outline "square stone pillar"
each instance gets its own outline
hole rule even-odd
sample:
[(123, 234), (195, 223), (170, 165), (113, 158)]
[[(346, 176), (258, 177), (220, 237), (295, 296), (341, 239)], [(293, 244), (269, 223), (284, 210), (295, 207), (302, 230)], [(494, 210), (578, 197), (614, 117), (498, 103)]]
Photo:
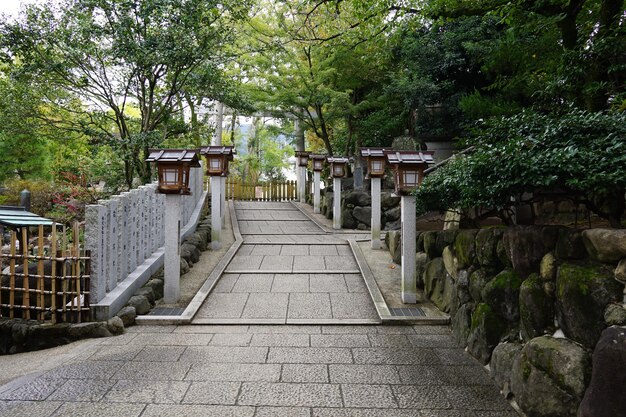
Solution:
[(299, 167), (300, 171), (300, 176), (299, 195), (299, 199), (300, 203), (305, 203), (306, 201), (306, 170), (307, 170), (306, 166), (301, 166), (303, 167)]
[(333, 229), (338, 230), (342, 229), (341, 208), (341, 178), (334, 178), (333, 181)]
[(180, 297), (180, 241), (181, 219), (182, 212), (181, 205), (181, 196), (170, 194), (166, 195), (165, 214), (165, 248), (164, 271), (164, 301), (166, 304), (177, 303)]
[(221, 183), (222, 185), (221, 177), (215, 176), (211, 176), (211, 223), (212, 227), (211, 236), (211, 248), (214, 250), (221, 248), (221, 231), (222, 225), (221, 221), (222, 217), (221, 212)]
[(225, 198), (226, 192), (226, 177), (222, 175), (221, 180), (220, 200), (220, 204), (221, 224), (223, 228), (225, 224), (225, 222), (226, 202)]
[(401, 295), (403, 303), (417, 303), (416, 291), (416, 266), (415, 262), (416, 252), (416, 217), (415, 196), (402, 196), (401, 197), (401, 252)]
[(314, 213), (319, 213), (321, 212), (320, 207), (320, 172), (318, 171), (314, 171), (314, 204)]
[(380, 239), (381, 231), (381, 178), (377, 177), (373, 177), (371, 180), (371, 249), (380, 249), (381, 245)]

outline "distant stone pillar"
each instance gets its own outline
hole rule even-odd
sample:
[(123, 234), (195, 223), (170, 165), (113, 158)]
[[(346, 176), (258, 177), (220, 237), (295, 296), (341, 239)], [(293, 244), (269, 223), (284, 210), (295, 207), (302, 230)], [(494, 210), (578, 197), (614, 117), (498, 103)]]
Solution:
[(23, 206), (26, 211), (30, 211), (31, 207), (31, 193), (29, 190), (25, 189), (20, 192), (20, 205), (22, 208)]
[(341, 178), (333, 178), (333, 191), (334, 195), (333, 202), (333, 229), (338, 230), (342, 229), (341, 210)]
[(313, 181), (314, 189), (314, 213), (319, 213), (321, 212), (320, 207), (320, 172), (318, 171), (314, 171), (314, 183)]
[(221, 179), (217, 176), (211, 176), (211, 223), (212, 227), (211, 238), (211, 248), (214, 250), (221, 248), (221, 209)]
[(307, 167), (303, 166), (298, 168), (300, 168), (300, 182), (299, 197), (300, 203), (306, 203), (306, 187)]
[(381, 245), (380, 239), (381, 231), (381, 178), (377, 177), (372, 177), (371, 180), (371, 249), (380, 249)]
[(226, 176), (222, 176), (220, 182), (221, 180), (220, 199), (220, 204), (221, 224), (223, 228), (225, 224), (225, 222), (226, 202), (225, 198), (226, 194)]
[(401, 254), (401, 295), (403, 303), (417, 303), (416, 284), (416, 265), (415, 261), (416, 251), (416, 219), (415, 196), (402, 196), (401, 197)]
[(169, 304), (178, 302), (180, 295), (180, 241), (181, 219), (182, 210), (181, 207), (181, 195), (166, 194), (165, 215), (165, 249), (164, 272), (164, 303)]

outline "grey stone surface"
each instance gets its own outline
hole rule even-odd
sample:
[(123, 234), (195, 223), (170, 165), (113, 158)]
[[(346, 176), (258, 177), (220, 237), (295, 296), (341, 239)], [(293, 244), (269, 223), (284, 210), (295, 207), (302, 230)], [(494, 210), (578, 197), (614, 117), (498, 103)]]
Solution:
[(241, 317), (244, 318), (265, 318), (263, 319), (275, 318), (284, 319), (287, 314), (288, 298), (289, 298), (288, 294), (278, 293), (250, 293)]
[(192, 364), (191, 368), (187, 374), (184, 380), (195, 381), (230, 381), (234, 382), (241, 381), (255, 381), (278, 382), (281, 375), (281, 364), (245, 363), (201, 363), (199, 364)]
[(294, 262), (294, 256), (289, 256), (274, 255), (270, 256), (265, 256), (260, 266), (254, 269), (261, 271), (292, 271), (293, 266)]
[(241, 315), (246, 304), (248, 297), (248, 293), (211, 293), (209, 297), (198, 311), (197, 317), (216, 318), (239, 318)]
[(350, 271), (359, 270), (355, 260), (353, 256), (325, 256), (324, 259), (326, 266), (326, 270), (343, 271)]
[(354, 348), (352, 351), (355, 363), (360, 364), (385, 364), (410, 365), (437, 364), (439, 362), (435, 353), (427, 349), (415, 351), (407, 349), (375, 348)]
[(412, 345), (407, 336), (408, 335), (369, 335), (371, 346), (376, 347), (398, 348), (405, 347), (411, 347)]
[(101, 400), (108, 391), (115, 383), (115, 381), (93, 379), (87, 380), (69, 379), (51, 395), (48, 398), (48, 400), (59, 401), (69, 401), (74, 402), (81, 401), (96, 402)]
[(344, 293), (348, 292), (347, 286), (343, 276), (343, 274), (310, 274), (310, 291), (313, 292)]
[(167, 333), (162, 334), (160, 333), (153, 334), (147, 333), (140, 334), (132, 340), (132, 344), (139, 345), (171, 346), (202, 346), (207, 345), (214, 335), (211, 334), (181, 334), (183, 335)]
[(269, 353), (267, 360), (268, 363), (300, 363), (304, 364), (309, 363), (352, 363), (352, 356), (349, 349), (345, 348), (312, 348), (290, 347), (271, 347)]
[(368, 347), (371, 345), (366, 334), (337, 334), (335, 335), (311, 335), (311, 347)]
[(434, 386), (416, 386), (397, 385), (392, 386), (393, 392), (398, 402), (399, 408), (433, 409), (442, 409), (451, 408), (451, 404), (442, 387)]
[(41, 378), (34, 378), (36, 379), (29, 380), (4, 392), (0, 392), (0, 400), (27, 401), (42, 401), (49, 397), (55, 390), (63, 385), (66, 381), (63, 379)]
[(179, 360), (182, 362), (205, 363), (211, 362), (218, 363), (264, 363), (267, 355), (268, 347), (228, 347), (206, 346), (188, 347)]
[(46, 402), (32, 401), (0, 401), (0, 416), (23, 417), (48, 417), (63, 403), (50, 401)]
[(305, 334), (254, 334), (252, 337), (251, 346), (271, 346), (306, 347), (310, 346), (309, 335)]
[(66, 402), (52, 415), (55, 417), (126, 417), (136, 417), (140, 415), (146, 404), (122, 404), (100, 403), (70, 402)]
[(300, 384), (284, 383), (243, 383), (238, 403), (243, 405), (270, 406), (341, 407), (342, 403), (339, 387), (338, 385), (304, 383)]
[(271, 292), (300, 293), (304, 293), (309, 292), (309, 274), (275, 274), (271, 290)]
[(241, 383), (237, 382), (220, 382), (214, 381), (206, 382), (193, 382), (184, 397), (183, 402), (187, 404), (232, 405), (236, 402)]
[(398, 408), (390, 387), (386, 385), (370, 385), (344, 384), (342, 387), (342, 391), (345, 407), (366, 407), (389, 408)]
[(344, 278), (349, 292), (354, 293), (368, 293), (367, 287), (363, 278), (358, 274), (344, 274)]
[(426, 385), (431, 386), (448, 385), (450, 382), (445, 371), (446, 368), (441, 366), (423, 365), (419, 365), (415, 366), (397, 366), (397, 368), (402, 384)]
[(141, 381), (133, 380), (120, 380), (105, 396), (104, 401), (108, 402), (127, 403), (175, 404), (180, 403), (183, 397), (189, 388), (191, 382), (177, 381), (151, 381), (145, 380)]
[(330, 383), (357, 384), (401, 384), (399, 375), (395, 366), (385, 365), (351, 365), (331, 364), (329, 367)]
[(133, 359), (136, 361), (161, 362), (174, 362), (178, 360), (185, 349), (185, 346), (147, 346)]
[(326, 265), (323, 256), (295, 256), (293, 263), (293, 271), (317, 271), (326, 269)]
[(249, 334), (233, 333), (235, 334), (225, 333), (221, 333), (219, 334), (215, 334), (211, 340), (210, 345), (213, 346), (249, 346), (253, 335)]
[(329, 379), (327, 365), (319, 364), (284, 364), (282, 368), (281, 382), (306, 383), (328, 383)]
[(323, 293), (291, 293), (289, 296), (289, 306), (287, 316), (289, 318), (303, 319), (306, 318), (310, 319), (314, 318), (316, 319), (333, 318), (329, 294)]
[(230, 292), (237, 293), (254, 293), (258, 292), (261, 293), (270, 292), (273, 280), (273, 274), (241, 274)]
[(219, 279), (214, 289), (213, 288), (213, 293), (228, 293), (232, 292), (233, 288), (239, 277), (239, 274), (223, 274)]
[(378, 315), (369, 294), (363, 293), (348, 293), (344, 294), (336, 293), (330, 293), (331, 303), (334, 318), (378, 318)]
[(190, 364), (186, 363), (167, 363), (166, 365), (160, 362), (126, 362), (122, 366), (111, 378), (121, 380), (148, 380), (155, 381), (182, 380), (190, 368)]
[(309, 251), (310, 255), (325, 256), (338, 256), (339, 254), (337, 250), (337, 246), (327, 245), (313, 245), (309, 246)]
[(310, 412), (309, 408), (303, 407), (258, 407), (256, 411), (255, 417), (274, 417), (278, 416), (285, 417), (310, 417)]
[(232, 406), (210, 405), (148, 405), (141, 417), (187, 417), (191, 416), (198, 417), (252, 417), (255, 412), (254, 407)]

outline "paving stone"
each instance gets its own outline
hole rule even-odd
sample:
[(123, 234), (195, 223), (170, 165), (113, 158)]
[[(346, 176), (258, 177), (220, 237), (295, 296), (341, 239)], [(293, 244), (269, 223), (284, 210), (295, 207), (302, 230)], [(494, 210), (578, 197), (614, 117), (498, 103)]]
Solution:
[(103, 338), (99, 345), (107, 346), (114, 345), (125, 345), (129, 343), (139, 335), (128, 331), (134, 327), (143, 327), (141, 326), (133, 326), (125, 329), (125, 333), (121, 335), (117, 335), (112, 337)]
[(481, 365), (465, 351), (459, 348), (454, 348), (448, 349), (442, 348), (438, 348), (433, 350), (439, 359), (439, 363), (446, 365), (458, 365), (475, 366), (479, 367)]
[(254, 381), (278, 382), (281, 374), (281, 364), (229, 363), (209, 363), (207, 364), (193, 364), (184, 380), (193, 381)]
[(348, 290), (345, 281), (342, 274), (310, 274), (310, 292), (346, 293), (348, 292)]
[(190, 367), (190, 364), (186, 363), (167, 363), (167, 365), (160, 362), (128, 362), (123, 365), (118, 372), (113, 375), (111, 379), (124, 380), (182, 380)]
[(144, 409), (145, 404), (121, 404), (101, 403), (67, 402), (62, 405), (53, 415), (53, 417), (134, 417), (139, 416)]
[(258, 270), (261, 265), (263, 261), (264, 256), (240, 255), (235, 255), (229, 264), (226, 270), (233, 270), (231, 271), (240, 270)]
[(376, 328), (380, 326), (368, 325), (352, 325), (348, 326), (344, 325), (326, 325), (322, 327), (322, 333), (327, 334), (370, 334), (379, 332)]
[(400, 408), (434, 409), (442, 409), (451, 408), (451, 405), (445, 393), (441, 387), (425, 386), (417, 386), (393, 385), (392, 389), (397, 400)]
[(209, 382), (193, 382), (189, 388), (182, 402), (186, 404), (228, 405), (234, 405), (236, 402), (241, 383), (239, 382), (221, 382), (211, 381)]
[(373, 347), (389, 347), (394, 348), (409, 347), (413, 346), (409, 340), (406, 335), (385, 335), (377, 334), (375, 335), (369, 335), (369, 339)]
[[(153, 346), (204, 346), (208, 344), (213, 336), (210, 334), (140, 334), (137, 338), (133, 339), (132, 344), (136, 345)], [(219, 294), (223, 296), (228, 294)]]
[(311, 347), (368, 347), (371, 345), (366, 334), (340, 334), (338, 335), (311, 335)]
[(289, 296), (289, 302), (287, 316), (288, 318), (299, 319), (328, 319), (333, 317), (332, 314), (330, 298), (328, 294), (322, 293), (291, 293)]
[(337, 247), (338, 246), (330, 245), (310, 245), (309, 249), (310, 255), (325, 256), (338, 256)]
[[(469, 410), (420, 410), (419, 416), (424, 417), (478, 417), (475, 413)], [(505, 417), (504, 415), (502, 416), (498, 415), (492, 417)]]
[(340, 245), (336, 246), (337, 251), (339, 256), (354, 256), (352, 250), (349, 245), (347, 245), (343, 244), (345, 245)]
[(89, 360), (102, 361), (125, 361), (132, 360), (143, 348), (143, 346), (131, 344), (132, 345), (110, 346), (104, 346), (98, 349), (93, 355), (89, 357)]
[(288, 294), (280, 293), (250, 293), (241, 317), (244, 318), (267, 319), (281, 319), (286, 317), (288, 304)]
[(48, 398), (49, 400), (66, 401), (76, 402), (81, 401), (93, 402), (100, 401), (111, 387), (115, 384), (116, 381), (92, 379), (87, 380), (69, 379), (52, 394)]
[(398, 408), (390, 386), (386, 385), (375, 385), (353, 384), (342, 384), (341, 389), (345, 405), (346, 407), (379, 408)]
[(255, 245), (253, 251), (252, 249), (251, 255), (279, 255), (281, 251), (281, 245)]
[(321, 327), (314, 325), (250, 325), (248, 331), (252, 333), (267, 334), (319, 334), (321, 331)]
[(132, 403), (175, 404), (179, 404), (190, 386), (190, 382), (176, 381), (154, 381), (120, 380), (107, 394), (103, 400), (107, 402)]
[(255, 417), (276, 417), (278, 416), (283, 417), (310, 417), (310, 409), (302, 407), (258, 407), (256, 411)]
[(415, 332), (412, 326), (400, 325), (388, 325), (386, 326), (375, 326), (376, 333), (381, 334), (409, 334), (413, 335)]
[(281, 292), (294, 293), (305, 293), (309, 292), (309, 274), (275, 274), (272, 286), (271, 292), (275, 292), (277, 293)]
[(187, 417), (191, 416), (196, 417), (252, 417), (255, 412), (254, 407), (229, 406), (211, 405), (148, 405), (141, 417)]
[(348, 293), (344, 294), (336, 293), (330, 293), (331, 303), (334, 318), (349, 319), (361, 319), (372, 318), (376, 319), (379, 317), (369, 294), (355, 293)]
[(55, 411), (63, 403), (59, 402), (49, 401), (45, 402), (35, 401), (0, 401), (0, 416), (13, 417), (47, 417)]
[(307, 382), (328, 383), (329, 381), (327, 365), (317, 364), (284, 364), (282, 367), (282, 371), (281, 382), (287, 382), (302, 383)]
[(255, 247), (255, 245), (252, 245), (244, 244), (238, 249), (237, 254), (237, 255), (244, 256), (251, 255), (253, 250)]
[(253, 334), (252, 337), (251, 346), (278, 346), (301, 347), (306, 347), (310, 346), (309, 335), (305, 334)]
[(283, 245), (281, 248), (280, 255), (303, 256), (307, 256), (310, 254), (309, 251), (309, 246), (307, 245)]
[(445, 371), (446, 367), (440, 366), (430, 366), (426, 365), (422, 366), (397, 366), (397, 368), (402, 384), (427, 385), (446, 385), (450, 383), (448, 375)]
[(442, 368), (450, 385), (484, 385), (493, 386), (494, 382), (487, 371), (483, 367), (459, 365), (460, 366), (446, 366)]
[(294, 261), (294, 256), (287, 256), (273, 255), (271, 256), (264, 256), (262, 263), (259, 267), (255, 268), (245, 268), (248, 269), (253, 269), (261, 271), (287, 271), (291, 272), (293, 267)]
[(123, 364), (122, 362), (108, 361), (90, 361), (86, 362), (82, 362), (61, 366), (49, 371), (45, 375), (46, 378), (57, 378), (80, 379), (109, 379)]
[(342, 402), (339, 387), (339, 385), (304, 383), (297, 384), (289, 383), (243, 383), (238, 402), (240, 405), (273, 406), (328, 407), (342, 407)]
[(210, 318), (240, 318), (248, 298), (248, 293), (211, 293), (208, 298), (198, 311), (197, 317)]
[(180, 333), (185, 334), (191, 333), (194, 334), (207, 334), (230, 333), (228, 334), (237, 333), (247, 333), (249, 326), (245, 325), (193, 325), (191, 326), (186, 325), (182, 326), (178, 326), (175, 331), (175, 333), (180, 334)]
[(249, 334), (239, 333), (229, 334), (231, 333), (222, 333), (220, 334), (215, 334), (211, 340), (210, 346), (247, 346), (249, 345), (253, 335)]
[(352, 363), (352, 356), (349, 349), (345, 348), (311, 348), (289, 347), (271, 347), (269, 353), (267, 363), (300, 363), (304, 364), (311, 363)]
[(268, 351), (268, 347), (230, 347), (209, 346), (205, 347), (189, 347), (183, 354), (179, 360), (181, 362), (205, 363), (209, 362), (214, 363), (264, 363)]
[(326, 269), (331, 270), (343, 271), (346, 270), (353, 271), (359, 269), (357, 264), (353, 256), (324, 256), (324, 261), (326, 265)]
[(266, 293), (271, 291), (273, 279), (273, 274), (241, 274), (238, 279), (232, 290), (233, 293)]
[(340, 365), (335, 364), (329, 365), (330, 383), (357, 384), (400, 384), (400, 379), (397, 371), (395, 367), (390, 365)]
[(446, 335), (451, 335), (451, 332), (448, 326), (444, 325), (435, 325), (437, 326), (429, 325), (413, 325), (414, 332), (412, 333), (421, 334)]
[(313, 417), (415, 417), (419, 415), (417, 410), (382, 409), (378, 408), (367, 409), (363, 408), (313, 408)]
[(134, 359), (134, 361), (163, 362), (174, 362), (178, 360), (186, 348), (182, 346), (146, 346)]
[(459, 409), (478, 410), (509, 410), (510, 406), (506, 400), (499, 394), (499, 390), (493, 385), (489, 386), (454, 387), (442, 387), (451, 403), (453, 408)]
[(239, 277), (239, 274), (232, 274), (224, 273), (219, 279), (215, 287), (212, 291), (212, 293), (228, 293), (232, 292), (233, 288)]
[(140, 325), (136, 326), (132, 326), (124, 330), (129, 333), (139, 333), (143, 334), (148, 333), (171, 333), (175, 330), (176, 326), (172, 325)]
[(354, 348), (352, 352), (354, 356), (355, 363), (360, 364), (396, 364), (400, 365), (404, 364), (409, 365), (438, 364), (439, 362), (437, 356), (430, 350), (395, 349), (387, 348)]
[(344, 277), (347, 286), (348, 292), (355, 293), (367, 293), (368, 291), (367, 287), (364, 280), (360, 274), (345, 274)]
[(453, 345), (452, 339), (450, 335), (432, 335), (424, 334), (426, 335), (419, 334), (421, 335), (408, 335), (407, 337), (410, 341), (413, 346), (418, 347), (435, 347), (448, 348)]
[(325, 270), (326, 268), (323, 256), (295, 256), (294, 259), (293, 269), (296, 271), (316, 271)]
[(40, 401), (44, 400), (54, 392), (58, 388), (62, 386), (67, 381), (63, 379), (43, 378), (32, 378), (17, 382), (14, 382), (10, 388), (0, 392), (0, 400), (33, 401)]

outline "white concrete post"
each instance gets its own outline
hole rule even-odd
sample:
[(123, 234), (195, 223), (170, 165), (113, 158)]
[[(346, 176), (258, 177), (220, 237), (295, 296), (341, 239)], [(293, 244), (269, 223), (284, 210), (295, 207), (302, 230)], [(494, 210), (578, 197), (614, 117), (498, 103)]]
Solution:
[(381, 231), (381, 178), (377, 177), (372, 177), (371, 180), (371, 249), (380, 249), (381, 245), (380, 239)]
[(415, 196), (401, 196), (401, 248), (402, 252), (401, 259), (401, 294), (403, 303), (417, 303), (416, 284), (416, 266), (415, 262), (416, 250), (416, 219)]
[(314, 171), (314, 213), (320, 213), (320, 172), (318, 171)]
[(342, 226), (341, 213), (341, 178), (334, 178), (333, 181), (333, 229), (340, 230)]
[(221, 179), (220, 200), (220, 204), (221, 224), (223, 228), (225, 224), (226, 200), (225, 202), (226, 188), (226, 177), (222, 175)]
[(181, 208), (181, 196), (170, 194), (166, 195), (165, 214), (165, 248), (164, 271), (164, 303), (169, 304), (178, 302), (180, 295), (180, 240), (181, 218), (182, 211)]
[(220, 211), (221, 201), (221, 178), (213, 175), (211, 178), (211, 223), (212, 227), (211, 238), (211, 248), (214, 250), (221, 248), (221, 215)]
[(300, 171), (300, 178), (299, 197), (300, 203), (305, 203), (306, 201), (306, 166), (301, 166), (303, 167), (299, 167)]

